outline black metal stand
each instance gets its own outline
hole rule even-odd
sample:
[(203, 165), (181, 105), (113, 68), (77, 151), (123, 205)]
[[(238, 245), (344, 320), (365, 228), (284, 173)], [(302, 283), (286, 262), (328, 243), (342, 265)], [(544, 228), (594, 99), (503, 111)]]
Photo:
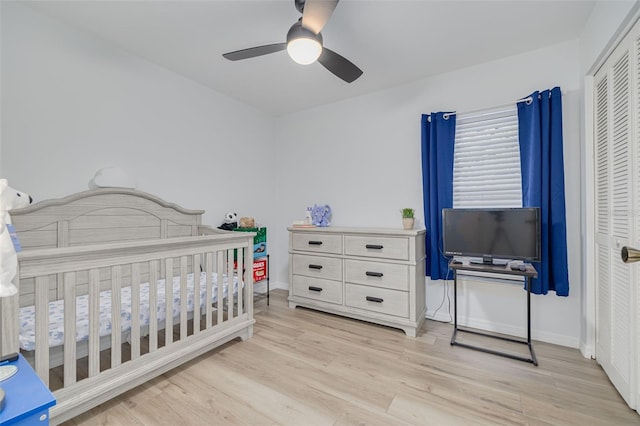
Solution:
[[(538, 365), (537, 359), (531, 341), (531, 315), (530, 311), (531, 299), (531, 278), (537, 277), (537, 272), (533, 266), (528, 265), (525, 271), (511, 270), (509, 266), (473, 265), (450, 264), (450, 268), (454, 271), (454, 329), (451, 340), (451, 345), (459, 346), (479, 351), (509, 358)], [(526, 280), (527, 290), (527, 337), (526, 341), (517, 339), (489, 334), (473, 330), (459, 328), (457, 321), (457, 270), (464, 270), (495, 273), (523, 276)], [(515, 343), (527, 345), (530, 353), (530, 358), (528, 358), (516, 355), (456, 341), (457, 331), (474, 334)]]

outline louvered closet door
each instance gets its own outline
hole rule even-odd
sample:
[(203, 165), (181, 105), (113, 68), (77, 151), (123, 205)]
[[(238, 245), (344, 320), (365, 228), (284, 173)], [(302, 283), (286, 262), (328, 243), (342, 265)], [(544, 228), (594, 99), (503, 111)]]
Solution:
[(636, 269), (637, 265), (623, 264), (620, 253), (622, 246), (637, 246), (640, 224), (637, 214), (640, 200), (640, 172), (636, 132), (638, 128), (638, 100), (640, 96), (638, 89), (638, 31), (635, 27), (627, 38), (622, 42), (595, 77), (594, 99), (595, 103), (595, 158), (596, 248), (596, 358), (624, 399), (634, 409), (638, 409), (639, 350), (638, 325), (639, 295)]

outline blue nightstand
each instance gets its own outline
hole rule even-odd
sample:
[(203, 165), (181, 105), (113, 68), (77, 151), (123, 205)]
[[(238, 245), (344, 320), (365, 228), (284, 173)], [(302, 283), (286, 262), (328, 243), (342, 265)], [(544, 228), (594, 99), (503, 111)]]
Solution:
[(18, 360), (4, 365), (18, 365), (18, 371), (15, 375), (6, 380), (0, 382), (0, 387), (2, 387), (5, 393), (5, 398), (4, 407), (0, 413), (0, 425), (4, 426), (13, 425), (49, 425), (49, 408), (56, 404), (55, 397), (39, 378), (27, 361), (20, 354)]

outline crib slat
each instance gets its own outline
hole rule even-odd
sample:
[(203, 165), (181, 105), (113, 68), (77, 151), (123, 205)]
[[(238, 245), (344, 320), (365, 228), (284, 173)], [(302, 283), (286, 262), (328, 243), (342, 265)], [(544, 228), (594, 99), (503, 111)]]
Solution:
[(165, 261), (166, 270), (165, 277), (165, 347), (169, 345), (173, 342), (173, 259), (168, 257)]
[(244, 275), (244, 279), (242, 283), (245, 286), (237, 291), (242, 292), (245, 298), (246, 302), (246, 312), (249, 318), (253, 318), (253, 254), (252, 245), (249, 245), (245, 250), (245, 265), (251, 265), (250, 272)]
[(227, 296), (228, 300), (227, 301), (228, 311), (227, 309), (228, 317), (228, 321), (234, 317), (234, 305), (233, 282), (234, 268), (233, 261), (234, 253), (233, 249), (229, 249), (231, 250), (227, 250), (227, 266), (226, 270), (227, 280)]
[[(238, 288), (237, 297), (238, 295), (237, 304), (237, 315), (240, 316), (242, 312), (242, 304), (243, 300), (242, 293), (242, 284), (244, 275), (249, 274), (253, 274), (252, 267), (248, 267), (246, 272), (243, 274), (244, 268), (244, 249), (239, 248), (237, 258), (237, 276)], [(234, 285), (234, 275), (232, 274), (229, 286), (232, 292), (233, 291)]]
[(198, 270), (197, 265), (201, 265), (201, 256), (197, 254), (193, 256), (194, 290), (194, 299), (193, 322), (193, 333), (194, 335), (199, 333), (200, 329), (201, 312), (200, 308), (201, 300), (200, 294), (201, 288), (201, 274)]
[(140, 355), (140, 317), (139, 313), (140, 309), (140, 263), (133, 263), (131, 268), (132, 272), (131, 283), (131, 360), (137, 359)]
[(217, 287), (217, 325), (222, 324), (223, 320), (223, 311), (224, 307), (223, 298), (224, 297), (223, 290), (224, 255), (224, 252), (221, 250), (217, 252), (217, 279), (216, 283)]
[(112, 323), (111, 334), (111, 369), (121, 364), (121, 339), (122, 335), (121, 330), (121, 289), (122, 277), (121, 266), (119, 265), (111, 268), (112, 279), (111, 280), (111, 319)]
[(99, 296), (100, 274), (98, 269), (90, 269), (89, 274), (89, 350), (88, 354), (89, 372), (89, 377), (93, 377), (99, 374), (100, 370), (100, 338), (99, 334), (100, 328), (100, 303)]
[(64, 386), (66, 387), (76, 383), (76, 292), (76, 272), (64, 273), (64, 365)]
[(153, 260), (149, 262), (150, 271), (149, 276), (149, 331), (149, 353), (156, 351), (158, 347), (158, 275), (159, 261)]
[[(188, 272), (187, 265), (187, 256), (182, 256), (180, 259), (180, 340), (186, 339), (187, 334), (187, 276)], [(194, 290), (195, 288), (195, 282), (196, 276), (194, 270)]]
[(36, 371), (41, 380), (48, 386), (49, 384), (49, 334), (48, 325), (49, 319), (48, 298), (49, 276), (39, 276), (35, 278), (35, 325), (36, 347), (35, 359)]
[(205, 266), (206, 276), (205, 280), (206, 290), (205, 306), (206, 316), (206, 323), (205, 328), (207, 329), (211, 327), (212, 315), (212, 284), (213, 262), (213, 253), (209, 251), (206, 255), (206, 268)]

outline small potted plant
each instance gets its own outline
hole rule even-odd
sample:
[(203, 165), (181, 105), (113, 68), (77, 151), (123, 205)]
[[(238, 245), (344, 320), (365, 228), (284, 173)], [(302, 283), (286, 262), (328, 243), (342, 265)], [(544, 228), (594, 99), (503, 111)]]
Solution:
[(400, 210), (402, 215), (403, 221), (403, 227), (405, 230), (409, 230), (413, 229), (414, 225), (414, 216), (415, 210), (412, 208), (404, 208)]

